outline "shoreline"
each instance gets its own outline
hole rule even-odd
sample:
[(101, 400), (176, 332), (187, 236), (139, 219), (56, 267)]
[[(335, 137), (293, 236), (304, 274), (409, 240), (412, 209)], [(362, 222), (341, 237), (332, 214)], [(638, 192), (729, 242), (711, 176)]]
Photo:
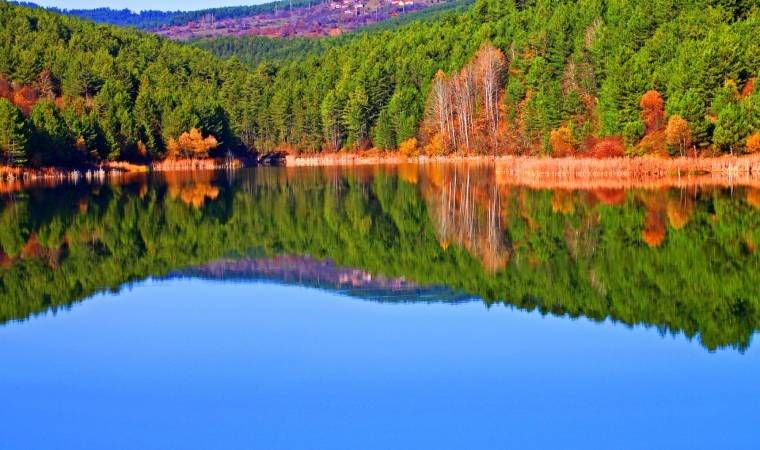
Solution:
[(740, 156), (658, 158), (646, 157), (599, 159), (586, 159), (568, 158), (564, 160), (543, 158), (507, 158), (495, 163), (496, 182), (500, 185), (516, 185), (535, 188), (547, 188), (573, 190), (636, 188), (655, 189), (669, 187), (685, 188), (702, 186), (727, 187), (739, 186), (760, 187), (760, 155)]
[[(311, 155), (286, 155), (279, 165), (290, 168), (317, 167), (351, 167), (419, 165), (454, 165), (493, 166), (497, 184), (542, 188), (575, 189), (604, 189), (646, 187), (732, 186), (745, 185), (760, 188), (760, 154), (737, 156), (660, 158), (656, 157), (584, 158), (560, 158), (529, 156), (486, 156), (482, 155), (430, 156), (409, 156), (393, 153), (369, 153), (348, 152)], [(242, 159), (165, 160), (150, 164), (136, 164), (124, 162), (111, 162), (100, 165), (77, 168), (25, 168), (0, 166), (0, 192), (17, 190), (27, 185), (53, 185), (64, 182), (103, 182), (133, 177), (139, 174), (181, 172), (197, 172), (254, 167), (258, 166)]]
[(503, 156), (469, 155), (429, 156), (425, 155), (411, 156), (390, 153), (380, 154), (365, 154), (352, 152), (350, 153), (330, 153), (314, 155), (286, 155), (285, 160), (285, 167), (318, 167), (351, 166), (391, 165), (408, 164), (427, 164), (431, 163), (448, 164), (490, 164), (511, 157)]
[(286, 167), (354, 167), (423, 165), (452, 165), (493, 166), (496, 185), (536, 189), (593, 190), (647, 189), (715, 187), (726, 188), (742, 186), (760, 189), (760, 154), (736, 156), (725, 155), (716, 157), (682, 157), (668, 158), (654, 157), (580, 158), (573, 157), (561, 158), (526, 156), (439, 156), (365, 155), (354, 153), (335, 153), (326, 155), (286, 156)]
[(77, 167), (43, 167), (35, 168), (0, 166), (0, 183), (47, 181), (63, 181), (96, 180), (131, 174), (145, 174), (153, 172), (177, 172), (237, 169), (250, 166), (240, 159), (209, 159), (192, 160), (188, 159), (156, 162), (148, 164), (139, 164), (119, 161), (115, 162), (108, 162), (96, 165), (88, 165)]
[(484, 155), (454, 156), (410, 156), (390, 154), (329, 153), (316, 155), (286, 155), (285, 160), (285, 167), (313, 167), (418, 164), (493, 164), (498, 168), (514, 173), (543, 175), (554, 174), (565, 176), (570, 175), (587, 178), (592, 178), (598, 175), (600, 171), (605, 174), (655, 176), (659, 177), (676, 176), (687, 173), (704, 173), (732, 175), (744, 173), (760, 179), (760, 154), (755, 155), (703, 157), (680, 157), (666, 158), (649, 156), (605, 158), (575, 157), (517, 156), (510, 155), (488, 156)]

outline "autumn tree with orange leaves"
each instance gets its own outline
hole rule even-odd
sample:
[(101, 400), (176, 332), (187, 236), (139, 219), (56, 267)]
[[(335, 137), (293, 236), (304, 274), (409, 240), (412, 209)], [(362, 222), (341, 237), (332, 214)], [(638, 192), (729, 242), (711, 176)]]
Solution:
[(173, 139), (169, 139), (167, 146), (167, 158), (174, 159), (181, 157), (190, 158), (205, 158), (209, 156), (209, 152), (218, 146), (218, 142), (212, 134), (205, 138), (197, 128), (193, 128), (188, 132), (182, 133), (177, 140)]
[(746, 144), (746, 149), (748, 153), (755, 153), (760, 151), (760, 132), (757, 132), (748, 137)]
[(650, 90), (643, 95), (640, 101), (641, 115), (646, 127), (646, 132), (648, 133), (661, 129), (664, 121), (664, 100), (661, 94), (655, 90)]
[(667, 144), (671, 146), (677, 150), (681, 156), (685, 156), (686, 150), (692, 145), (692, 133), (688, 123), (685, 119), (678, 115), (672, 115), (669, 120), (665, 132)]
[(549, 139), (549, 143), (553, 151), (552, 156), (561, 157), (573, 156), (575, 152), (575, 140), (571, 130), (567, 127), (563, 127), (551, 131)]

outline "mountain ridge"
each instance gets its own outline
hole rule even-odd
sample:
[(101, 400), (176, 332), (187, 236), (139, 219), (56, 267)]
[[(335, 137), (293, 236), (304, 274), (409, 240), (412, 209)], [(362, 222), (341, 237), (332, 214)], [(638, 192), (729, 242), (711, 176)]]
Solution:
[(44, 7), (32, 2), (10, 2), (21, 6), (43, 10), (104, 24), (136, 28), (176, 40), (231, 36), (257, 36), (280, 37), (305, 36), (313, 37), (334, 35), (388, 21), (393, 22), (399, 18), (429, 10), (440, 11), (454, 8), (462, 4), (470, 4), (472, 0), (283, 0), (259, 4), (176, 11), (115, 9), (104, 7), (88, 9), (73, 9), (53, 7)]

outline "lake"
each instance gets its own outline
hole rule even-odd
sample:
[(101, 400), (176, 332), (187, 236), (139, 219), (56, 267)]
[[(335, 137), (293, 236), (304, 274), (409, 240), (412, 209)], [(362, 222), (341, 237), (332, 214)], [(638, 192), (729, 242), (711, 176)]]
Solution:
[(511, 183), (488, 165), (446, 165), (338, 168), (263, 168), (234, 171), (123, 176), (110, 181), (0, 189), (0, 384), (4, 406), (0, 411), (1, 449), (198, 448), (326, 449), (677, 448), (756, 448), (760, 439), (760, 352), (756, 341), (760, 323), (760, 189), (756, 186), (700, 185), (684, 180), (665, 185), (618, 188), (590, 183), (572, 190), (537, 182), (529, 188)]

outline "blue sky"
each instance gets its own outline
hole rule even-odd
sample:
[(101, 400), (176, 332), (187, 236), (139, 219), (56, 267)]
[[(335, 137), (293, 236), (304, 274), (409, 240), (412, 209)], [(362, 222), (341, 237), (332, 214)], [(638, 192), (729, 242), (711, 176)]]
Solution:
[(104, 7), (110, 7), (116, 9), (128, 8), (136, 11), (149, 9), (156, 10), (192, 10), (223, 6), (233, 6), (251, 4), (265, 3), (270, 0), (165, 0), (161, 1), (149, 0), (28, 0), (43, 6), (53, 6), (61, 8), (72, 9)]

